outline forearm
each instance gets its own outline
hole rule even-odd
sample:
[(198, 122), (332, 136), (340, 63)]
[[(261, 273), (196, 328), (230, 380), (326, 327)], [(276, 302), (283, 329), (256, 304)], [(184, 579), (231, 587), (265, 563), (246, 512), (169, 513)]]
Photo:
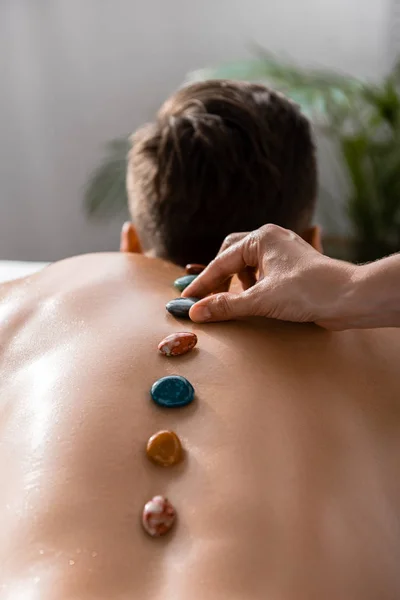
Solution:
[(400, 327), (400, 253), (390, 257), (368, 264), (355, 267), (350, 280), (345, 289), (338, 306), (337, 314), (327, 319), (322, 320), (319, 324), (329, 329), (373, 328), (386, 327)]

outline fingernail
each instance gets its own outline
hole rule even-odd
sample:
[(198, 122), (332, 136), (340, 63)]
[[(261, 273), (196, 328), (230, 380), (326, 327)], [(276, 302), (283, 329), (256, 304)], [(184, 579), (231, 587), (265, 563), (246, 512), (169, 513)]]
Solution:
[(205, 322), (210, 320), (212, 316), (210, 309), (206, 306), (200, 306), (196, 307), (196, 305), (193, 309), (194, 315), (194, 320), (197, 322)]

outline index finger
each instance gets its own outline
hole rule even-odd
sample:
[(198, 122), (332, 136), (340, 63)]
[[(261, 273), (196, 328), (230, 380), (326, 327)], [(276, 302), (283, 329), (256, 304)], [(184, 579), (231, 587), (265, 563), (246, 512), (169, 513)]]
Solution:
[(229, 247), (215, 258), (206, 268), (182, 293), (182, 297), (203, 297), (219, 289), (227, 279), (240, 272), (247, 266), (257, 266), (249, 263), (258, 261), (249, 261), (248, 255), (247, 257), (245, 239)]

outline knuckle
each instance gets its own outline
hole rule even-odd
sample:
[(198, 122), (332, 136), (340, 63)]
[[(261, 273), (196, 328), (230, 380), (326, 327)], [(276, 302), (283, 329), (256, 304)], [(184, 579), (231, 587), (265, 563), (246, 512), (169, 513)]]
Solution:
[(261, 236), (264, 237), (274, 237), (279, 234), (282, 230), (282, 228), (272, 223), (269, 223), (265, 225), (259, 230)]
[(246, 263), (249, 266), (255, 267), (257, 265), (261, 238), (259, 229), (248, 234), (244, 242), (244, 253), (243, 255)]
[(246, 233), (230, 233), (225, 239), (223, 243), (221, 248), (222, 250), (226, 249), (235, 244), (242, 239), (248, 234)]
[(223, 317), (227, 317), (229, 315), (230, 311), (230, 305), (228, 299), (227, 299), (225, 294), (216, 294), (214, 300), (215, 311), (217, 312), (219, 316)]
[(260, 241), (260, 234), (259, 229), (248, 234), (247, 238), (246, 239), (248, 245), (251, 246), (257, 246)]
[(229, 246), (236, 242), (237, 236), (237, 234), (230, 234), (225, 238), (224, 243), (225, 246)]

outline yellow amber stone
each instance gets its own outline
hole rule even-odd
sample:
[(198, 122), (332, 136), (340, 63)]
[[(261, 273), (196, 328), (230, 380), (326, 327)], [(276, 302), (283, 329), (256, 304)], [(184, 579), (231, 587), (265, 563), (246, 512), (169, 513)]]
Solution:
[(164, 430), (152, 435), (148, 441), (146, 451), (148, 458), (157, 464), (166, 467), (173, 466), (181, 461), (183, 452), (181, 443), (179, 438), (173, 431)]

